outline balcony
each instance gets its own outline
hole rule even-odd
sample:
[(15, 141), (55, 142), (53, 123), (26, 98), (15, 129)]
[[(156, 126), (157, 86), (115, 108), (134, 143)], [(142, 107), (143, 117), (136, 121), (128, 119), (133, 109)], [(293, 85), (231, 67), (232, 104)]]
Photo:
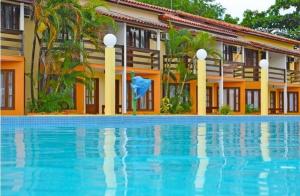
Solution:
[[(139, 68), (155, 70), (160, 70), (160, 51), (158, 50), (144, 49), (141, 48), (127, 47), (127, 65), (128, 67)], [(105, 53), (104, 55), (105, 46), (102, 44), (97, 48), (96, 49), (92, 42), (88, 40), (84, 40), (83, 42), (85, 49), (87, 52), (87, 59), (89, 63), (94, 64), (102, 64), (102, 66), (105, 62)], [(116, 52), (115, 54), (116, 66), (124, 66), (124, 46), (122, 45), (116, 45), (115, 48)], [(42, 48), (44, 51), (46, 48), (44, 45)], [(57, 47), (60, 44), (56, 43)]]
[(23, 47), (23, 31), (17, 30), (15, 30), (1, 29), (1, 55), (14, 56), (23, 56), (24, 52)]
[(143, 48), (127, 47), (127, 65), (128, 67), (141, 68), (155, 70), (160, 70), (160, 51), (158, 50), (147, 49)]
[(300, 83), (300, 71), (288, 70), (287, 73), (287, 79), (288, 83)]
[[(170, 56), (166, 55), (164, 55), (163, 58), (163, 63), (164, 69), (167, 65), (171, 65), (171, 70), (176, 70), (176, 65), (177, 65), (181, 62), (185, 64), (188, 69), (192, 70), (195, 75), (197, 72), (197, 65), (196, 60), (186, 56), (181, 57), (177, 57), (171, 58)], [(221, 61), (220, 59), (211, 58), (207, 58), (206, 61), (206, 72), (208, 76), (221, 76), (222, 72)]]

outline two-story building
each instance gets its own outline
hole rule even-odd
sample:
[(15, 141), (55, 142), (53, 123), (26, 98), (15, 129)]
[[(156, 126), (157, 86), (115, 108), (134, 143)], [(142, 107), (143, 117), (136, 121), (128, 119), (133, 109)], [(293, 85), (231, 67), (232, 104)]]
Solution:
[[(251, 104), (260, 109), (260, 68), (258, 64), (261, 59), (269, 59), (269, 93), (270, 113), (300, 113), (300, 49), (299, 51), (300, 41), (290, 39), (223, 22), (194, 15), (180, 11), (168, 9), (130, 0), (107, 0), (108, 8), (96, 8), (99, 13), (111, 17), (116, 21), (118, 28), (117, 33), (108, 28), (106, 33), (113, 33), (117, 36), (116, 55), (116, 86), (115, 90), (116, 102), (116, 113), (129, 113), (132, 109), (131, 103), (130, 72), (152, 80), (151, 87), (145, 96), (138, 101), (138, 111), (142, 114), (159, 114), (161, 99), (163, 95), (163, 89), (161, 77), (165, 62), (167, 61), (166, 50), (167, 31), (170, 23), (177, 28), (185, 28), (193, 32), (202, 31), (209, 32), (217, 41), (217, 46), (222, 55), (222, 59), (207, 58), (207, 113), (214, 113), (223, 105), (229, 105), (235, 114), (245, 114), (246, 104)], [(1, 1), (1, 112), (5, 115), (21, 115), (26, 113), (26, 104), (30, 99), (30, 81), (28, 77), (30, 71), (34, 24), (32, 20), (31, 1), (25, 0), (21, 1)], [(74, 90), (74, 99), (75, 107), (69, 113), (83, 114), (87, 113), (96, 114), (103, 114), (105, 109), (104, 100), (105, 73), (104, 66), (104, 52), (92, 47), (88, 40), (84, 40), (84, 45), (89, 52), (88, 60), (94, 71), (92, 93), (88, 91), (82, 84), (77, 84)], [(196, 114), (197, 98), (197, 81), (192, 81), (187, 83), (192, 103), (192, 114)], [(37, 75), (39, 65), (36, 60), (33, 72)], [(38, 93), (38, 84), (35, 84), (35, 92)]]

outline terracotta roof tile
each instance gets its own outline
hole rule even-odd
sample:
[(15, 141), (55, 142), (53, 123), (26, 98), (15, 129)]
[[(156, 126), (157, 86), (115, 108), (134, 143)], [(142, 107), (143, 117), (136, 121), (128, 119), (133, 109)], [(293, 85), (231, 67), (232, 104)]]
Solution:
[(211, 33), (216, 33), (231, 36), (237, 36), (237, 34), (232, 31), (228, 30), (226, 30), (219, 28), (207, 25), (202, 23), (196, 22), (179, 17), (172, 14), (164, 14), (160, 16), (160, 19), (163, 20), (172, 22), (182, 24), (180, 25), (188, 26), (194, 28), (203, 30), (213, 32)]
[(157, 22), (155, 21), (144, 18), (138, 18), (131, 16), (118, 12), (110, 10), (103, 8), (97, 8), (97, 12), (104, 15), (109, 16), (113, 18), (117, 21), (125, 21), (132, 24), (141, 25), (139, 26), (154, 27), (160, 29), (166, 29), (169, 27), (166, 24), (158, 21)]
[(186, 17), (195, 21), (199, 22), (203, 22), (207, 24), (210, 24), (215, 25), (219, 27), (225, 27), (225, 28), (233, 30), (247, 34), (250, 34), (259, 36), (273, 39), (281, 41), (283, 41), (294, 44), (300, 44), (300, 41), (287, 38), (269, 33), (264, 32), (256, 30), (246, 27), (229, 23), (222, 21), (217, 20), (203, 17), (201, 16), (195, 15), (181, 11), (177, 10), (176, 13), (180, 16)]
[(215, 25), (215, 28), (223, 28), (223, 32), (225, 27), (227, 29), (225, 30), (235, 31), (246, 34), (254, 35), (263, 37), (276, 40), (285, 42), (293, 44), (300, 45), (300, 41), (287, 38), (269, 33), (264, 32), (245, 27), (240, 25), (236, 25), (222, 21), (217, 20), (203, 17), (178, 10), (174, 10), (144, 3), (138, 2), (134, 0), (108, 0), (109, 2), (121, 4), (127, 6), (132, 6), (136, 8), (143, 9), (156, 12), (161, 14), (165, 14), (166, 13), (176, 15), (180, 17), (186, 17), (185, 20), (193, 20), (193, 22), (201, 23), (205, 23), (207, 25), (211, 27), (213, 27), (209, 25)]
[(263, 44), (256, 42), (252, 41), (248, 41), (237, 38), (230, 37), (218, 35), (214, 35), (215, 39), (219, 41), (223, 41), (224, 43), (231, 44), (246, 46), (246, 47), (248, 46), (259, 49), (266, 50), (274, 52), (286, 54), (295, 56), (300, 57), (300, 51), (287, 49), (283, 48), (275, 47), (272, 45), (267, 44)]
[(171, 12), (175, 12), (175, 10), (170, 9), (162, 7), (149, 4), (140, 2), (133, 0), (107, 0), (110, 2), (120, 4), (122, 5), (133, 6), (137, 8), (143, 9), (151, 11), (154, 11), (160, 13)]

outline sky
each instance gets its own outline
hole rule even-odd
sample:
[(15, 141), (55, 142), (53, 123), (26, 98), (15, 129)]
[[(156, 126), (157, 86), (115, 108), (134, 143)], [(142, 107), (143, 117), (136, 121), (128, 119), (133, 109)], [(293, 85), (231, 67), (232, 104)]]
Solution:
[(243, 17), (243, 13), (246, 9), (263, 11), (267, 10), (269, 7), (275, 3), (275, 0), (214, 0), (219, 3), (225, 8), (226, 8), (226, 13), (228, 13), (232, 15), (234, 17), (239, 17), (241, 20)]

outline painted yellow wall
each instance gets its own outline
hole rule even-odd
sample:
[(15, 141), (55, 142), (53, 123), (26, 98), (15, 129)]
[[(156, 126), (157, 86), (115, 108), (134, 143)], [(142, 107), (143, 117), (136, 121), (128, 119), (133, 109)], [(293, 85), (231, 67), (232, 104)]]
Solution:
[(271, 39), (260, 37), (252, 35), (245, 35), (245, 33), (242, 37), (242, 39), (249, 41), (253, 41), (258, 42), (263, 44), (267, 44), (277, 47), (281, 47), (287, 49), (293, 49), (294, 45), (292, 44), (291, 44), (284, 42)]

